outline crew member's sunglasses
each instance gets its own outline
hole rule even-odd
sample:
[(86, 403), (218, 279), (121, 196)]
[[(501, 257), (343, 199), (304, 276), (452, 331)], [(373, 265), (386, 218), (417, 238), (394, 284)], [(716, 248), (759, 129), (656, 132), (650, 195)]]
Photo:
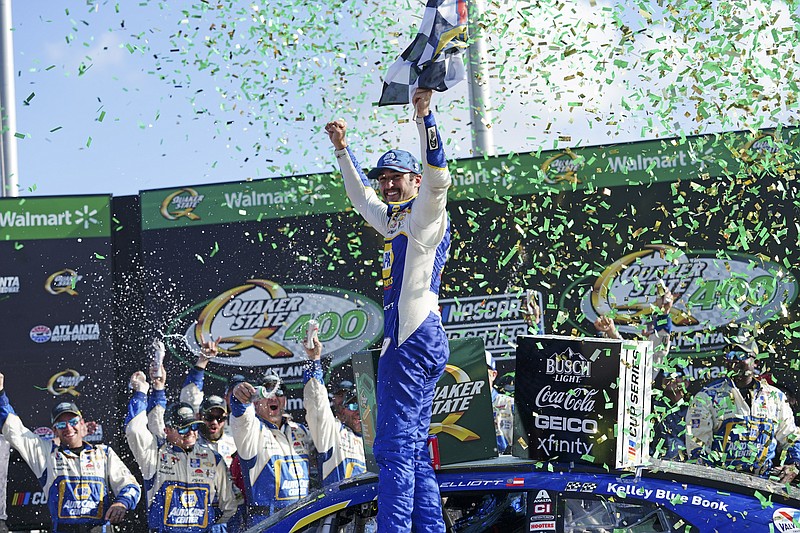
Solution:
[(743, 361), (754, 356), (751, 352), (734, 350), (727, 352), (725, 356), (727, 360)]
[(207, 414), (209, 415), (204, 415), (203, 417), (205, 421), (210, 422), (216, 421), (220, 423), (225, 422), (229, 419), (227, 415), (213, 415)]
[(58, 430), (65, 430), (68, 424), (73, 427), (77, 427), (80, 422), (80, 417), (75, 417), (71, 419), (66, 421), (55, 422), (53, 425), (54, 428)]
[(189, 431), (197, 431), (200, 425), (196, 424), (192, 424), (190, 425), (179, 428), (175, 428), (178, 434), (181, 435), (185, 435), (189, 433)]
[(351, 411), (358, 411), (359, 408), (357, 403), (346, 403), (348, 404), (343, 404), (343, 408), (348, 410)]

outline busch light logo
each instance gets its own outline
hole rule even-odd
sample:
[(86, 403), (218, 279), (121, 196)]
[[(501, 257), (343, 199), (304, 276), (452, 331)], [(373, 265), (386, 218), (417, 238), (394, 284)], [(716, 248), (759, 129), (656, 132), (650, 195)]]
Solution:
[(546, 362), (546, 374), (554, 376), (556, 382), (573, 383), (579, 382), (584, 378), (591, 377), (591, 362), (584, 357), (581, 353), (574, 351), (569, 347), (561, 353), (552, 355)]

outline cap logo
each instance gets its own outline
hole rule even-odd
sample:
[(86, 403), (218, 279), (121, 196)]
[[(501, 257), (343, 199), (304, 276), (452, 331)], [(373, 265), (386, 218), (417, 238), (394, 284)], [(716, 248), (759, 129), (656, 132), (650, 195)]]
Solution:
[(395, 161), (398, 159), (396, 154), (392, 151), (390, 151), (384, 155), (383, 162), (386, 163), (390, 163)]

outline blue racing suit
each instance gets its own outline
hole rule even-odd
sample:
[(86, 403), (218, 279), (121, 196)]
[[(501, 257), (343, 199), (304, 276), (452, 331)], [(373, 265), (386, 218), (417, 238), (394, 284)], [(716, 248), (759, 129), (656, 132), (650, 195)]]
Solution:
[(309, 479), (309, 454), (313, 447), (308, 430), (303, 426), (286, 419), (280, 428), (256, 416), (254, 406), (250, 403), (244, 404), (232, 395), (230, 427), (236, 444), (244, 479), (250, 519), (249, 527), (263, 520), (275, 511), (293, 503), (308, 495)]
[(687, 456), (686, 447), (686, 414), (688, 410), (688, 404), (676, 405), (672, 403), (665, 406), (663, 402), (659, 402), (654, 419), (654, 433), (650, 451), (651, 456), (665, 460), (680, 461), (686, 460)]
[(432, 405), (436, 384), (443, 372), (449, 356), (449, 347), (439, 311), (438, 298), (442, 271), (448, 255), (450, 240), (450, 223), (446, 210), (447, 194), (451, 179), (434, 115), (416, 119), (424, 156), (423, 175), (417, 196), (405, 201), (387, 204), (379, 199), (349, 148), (335, 151), (347, 193), (353, 205), (369, 224), (385, 238), (382, 272), (384, 295), (384, 342), (378, 368), (376, 437), (373, 449), (379, 466), (378, 528), (380, 532), (410, 531), (412, 521), (416, 531), (444, 532), (440, 495), (427, 447)]
[[(215, 523), (226, 523), (236, 510), (236, 503), (232, 491), (232, 482), (224, 461), (220, 456), (208, 447), (198, 442), (192, 449), (186, 450), (163, 439), (153, 430), (159, 427), (163, 429), (163, 417), (164, 391), (151, 391), (149, 406), (144, 392), (135, 392), (129, 403), (125, 423), (127, 440), (144, 479), (148, 500), (148, 526), (150, 530), (168, 533), (197, 533), (210, 530)], [(218, 510), (212, 507), (212, 503), (218, 498)]]
[(84, 442), (79, 454), (41, 438), (25, 428), (11, 406), (5, 392), (0, 392), (0, 420), (3, 435), (20, 454), (38, 479), (48, 499), (48, 506), (53, 524), (52, 531), (57, 532), (77, 526), (96, 527), (106, 523), (105, 515), (112, 503), (120, 502), (129, 510), (135, 508), (140, 497), (141, 489), (136, 479), (111, 448), (102, 444), (94, 445)]
[(751, 401), (746, 400), (739, 388), (727, 377), (711, 383), (699, 391), (691, 401), (686, 416), (686, 447), (691, 459), (697, 459), (707, 464), (730, 467), (742, 471), (766, 477), (773, 466), (777, 443), (786, 451), (785, 464), (800, 464), (800, 443), (793, 413), (783, 392), (763, 381), (757, 380), (754, 384)]
[(327, 390), (323, 381), (322, 364), (318, 361), (310, 361), (303, 374), (304, 386), (304, 404), (306, 412), (306, 418), (321, 465), (323, 486), (366, 472), (366, 468), (363, 438), (335, 417), (330, 406)]

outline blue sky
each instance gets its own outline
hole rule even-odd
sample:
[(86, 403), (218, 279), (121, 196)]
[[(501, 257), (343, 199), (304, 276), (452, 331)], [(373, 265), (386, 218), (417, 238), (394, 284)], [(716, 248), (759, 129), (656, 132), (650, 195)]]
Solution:
[[(330, 1), (299, 8), (287, 0), (206, 3), (181, 1), (141, 2), (16, 0), (13, 4), (17, 113), (20, 190), (21, 195), (136, 194), (139, 190), (334, 170), (334, 160), (322, 127), (331, 118), (346, 117), (353, 130), (350, 139), (367, 167), (389, 146), (418, 150), (410, 107), (375, 108), (386, 68), (410, 41), (423, 10), (422, 2)], [(797, 106), (788, 95), (797, 89), (788, 72), (796, 62), (794, 34), (782, 29), (797, 27), (798, 11), (780, 2), (722, 3), (713, 11), (688, 1), (676, 12), (644, 0), (633, 6), (599, 1), (534, 3), (513, 1), (489, 4), (492, 15), (485, 24), (489, 41), (491, 82), (496, 110), (492, 128), (500, 152), (521, 152), (762, 126), (797, 121)], [(450, 158), (471, 157), (466, 83), (436, 98)], [(758, 26), (767, 14), (774, 18), (773, 26)]]

